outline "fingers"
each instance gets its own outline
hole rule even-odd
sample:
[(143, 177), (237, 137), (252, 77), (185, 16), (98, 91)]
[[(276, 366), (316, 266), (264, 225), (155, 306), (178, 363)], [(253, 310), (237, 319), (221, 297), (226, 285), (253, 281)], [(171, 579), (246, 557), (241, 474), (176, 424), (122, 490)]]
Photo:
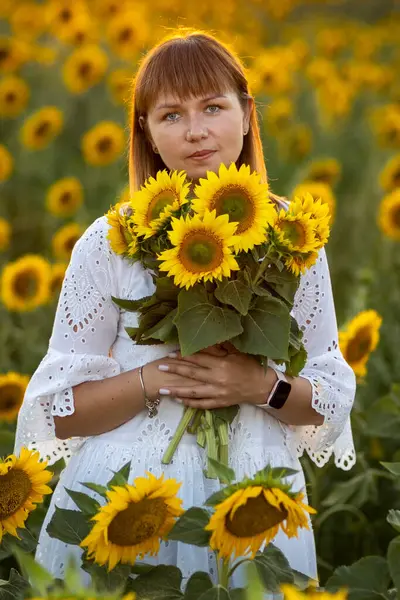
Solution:
[(209, 410), (218, 408), (222, 408), (229, 405), (228, 403), (224, 403), (217, 399), (213, 398), (198, 400), (183, 398), (175, 397), (175, 401), (188, 407), (198, 408), (197, 409)]
[(157, 367), (161, 371), (176, 374), (186, 378), (207, 383), (211, 382), (210, 381), (210, 372), (206, 369), (193, 364), (187, 364), (182, 362), (178, 360), (168, 361), (168, 363), (161, 364)]
[(169, 386), (168, 390), (163, 389), (164, 394), (167, 390), (170, 395), (176, 398), (185, 399), (199, 399), (203, 400), (209, 398), (214, 398), (217, 394), (217, 390), (211, 385), (197, 385), (193, 386)]
[(184, 362), (194, 364), (205, 369), (212, 369), (220, 365), (221, 365), (221, 360), (223, 360), (227, 353), (224, 350), (224, 354), (210, 354), (202, 351), (188, 356), (182, 357), (181, 353), (177, 353), (177, 357), (176, 360), (179, 360), (180, 363)]

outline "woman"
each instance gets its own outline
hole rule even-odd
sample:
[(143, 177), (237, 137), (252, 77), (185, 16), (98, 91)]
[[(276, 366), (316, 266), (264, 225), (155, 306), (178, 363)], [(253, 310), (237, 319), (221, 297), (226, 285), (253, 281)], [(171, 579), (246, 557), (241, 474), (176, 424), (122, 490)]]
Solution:
[[(37, 449), (52, 462), (64, 456), (68, 462), (53, 496), (40, 536), (36, 558), (57, 577), (63, 577), (66, 554), (80, 550), (51, 539), (45, 531), (55, 507), (76, 508), (63, 487), (82, 490), (79, 482), (92, 481), (103, 485), (127, 460), (132, 460), (129, 482), (148, 471), (182, 481), (180, 492), (185, 507), (200, 506), (219, 484), (203, 476), (204, 456), (193, 435), (185, 435), (171, 464), (163, 468), (160, 461), (186, 405), (208, 408), (239, 404), (241, 409), (231, 428), (230, 459), (237, 476), (250, 475), (268, 463), (299, 469), (294, 488), (301, 489), (306, 485), (299, 460), (304, 448), (317, 465), (322, 466), (335, 451), (337, 465), (348, 469), (355, 460), (349, 418), (355, 390), (355, 377), (341, 355), (337, 342), (337, 328), (327, 261), (323, 250), (315, 266), (302, 277), (293, 312), (303, 332), (309, 360), (298, 378), (290, 379), (291, 392), (284, 406), (279, 409), (264, 406), (278, 378), (273, 363), (266, 373), (252, 357), (215, 347), (182, 360), (171, 346), (135, 346), (126, 334), (125, 327), (136, 323), (136, 317), (117, 308), (110, 296), (134, 299), (150, 295), (154, 289), (151, 277), (138, 262), (132, 265), (112, 251), (107, 238), (108, 223), (102, 216), (91, 225), (76, 245), (63, 284), (48, 352), (30, 382), (18, 422), (16, 452), (23, 444)], [(147, 177), (162, 169), (185, 169), (194, 183), (208, 171), (217, 171), (220, 164), (248, 164), (267, 180), (256, 113), (242, 64), (226, 47), (209, 35), (194, 33), (170, 38), (153, 49), (142, 62), (133, 88), (132, 133), (130, 153), (130, 181), (132, 191), (141, 187)], [(197, 569), (214, 573), (213, 557), (207, 549), (166, 542), (152, 562), (177, 565), (186, 577)], [(317, 578), (313, 531), (301, 530), (298, 538), (289, 539), (279, 533), (273, 542), (283, 550), (294, 569)], [(145, 391), (151, 401), (162, 395), (157, 418), (150, 419), (146, 410), (138, 369), (142, 364)]]

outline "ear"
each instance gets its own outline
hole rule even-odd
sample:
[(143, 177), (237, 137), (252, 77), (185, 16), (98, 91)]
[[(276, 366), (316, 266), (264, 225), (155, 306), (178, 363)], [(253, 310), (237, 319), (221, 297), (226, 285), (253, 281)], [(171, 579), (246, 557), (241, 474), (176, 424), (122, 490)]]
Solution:
[(248, 133), (250, 125), (250, 121), (251, 115), (254, 109), (254, 98), (252, 97), (248, 97), (246, 103), (243, 120), (243, 131), (245, 136)]
[(145, 118), (142, 116), (140, 116), (138, 122), (139, 122), (139, 126), (140, 126), (142, 130), (145, 130)]

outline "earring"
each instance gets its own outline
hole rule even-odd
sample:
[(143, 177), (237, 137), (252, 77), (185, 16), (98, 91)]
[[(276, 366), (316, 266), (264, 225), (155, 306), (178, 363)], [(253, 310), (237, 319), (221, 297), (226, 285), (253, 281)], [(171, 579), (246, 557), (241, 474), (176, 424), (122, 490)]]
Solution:
[(159, 152), (158, 153), (158, 148), (155, 146), (153, 146), (153, 152), (158, 154)]
[(246, 128), (243, 133), (244, 137), (245, 136), (248, 134), (249, 128)]

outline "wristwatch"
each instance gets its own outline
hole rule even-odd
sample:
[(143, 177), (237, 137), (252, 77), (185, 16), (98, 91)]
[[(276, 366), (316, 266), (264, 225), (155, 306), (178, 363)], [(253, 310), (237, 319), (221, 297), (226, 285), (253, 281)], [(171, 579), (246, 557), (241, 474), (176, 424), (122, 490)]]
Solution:
[(277, 377), (277, 380), (268, 397), (265, 403), (257, 405), (263, 408), (270, 408), (281, 409), (284, 405), (291, 391), (292, 386), (287, 379), (284, 373), (273, 367), (269, 367), (273, 369)]

